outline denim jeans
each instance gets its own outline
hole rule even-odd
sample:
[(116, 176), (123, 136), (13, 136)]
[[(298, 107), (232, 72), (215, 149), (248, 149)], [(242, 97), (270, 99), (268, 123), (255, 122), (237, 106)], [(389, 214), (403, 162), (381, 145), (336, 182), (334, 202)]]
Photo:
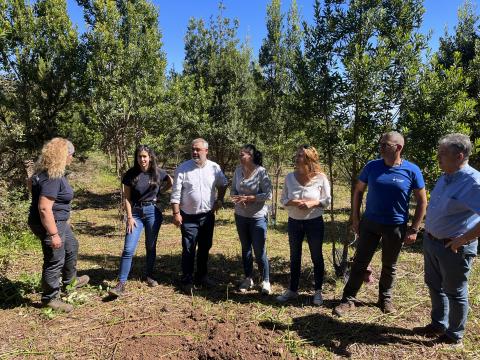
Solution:
[(379, 283), (379, 301), (391, 301), (393, 284), (395, 279), (398, 256), (402, 247), (406, 229), (406, 224), (388, 225), (377, 223), (367, 219), (363, 218), (360, 225), (360, 232), (355, 255), (349, 278), (343, 292), (342, 301), (353, 300), (356, 296), (363, 282), (365, 272), (381, 240), (382, 246), (382, 268)]
[(145, 228), (146, 265), (145, 270), (145, 275), (151, 277), (153, 274), (156, 256), (156, 247), (158, 235), (163, 219), (161, 211), (154, 205), (147, 205), (139, 207), (132, 207), (132, 216), (136, 223), (136, 227), (134, 227), (131, 233), (126, 233), (125, 237), (125, 241), (120, 264), (119, 277), (119, 282), (126, 282), (131, 269), (132, 259), (135, 252), (143, 229)]
[(56, 221), (57, 230), (62, 240), (62, 246), (56, 250), (51, 247), (51, 238), (47, 236), (46, 229), (40, 224), (29, 224), (32, 231), (41, 241), (43, 256), (42, 281), (42, 302), (46, 303), (59, 296), (60, 288), (60, 277), (62, 277), (62, 282), (64, 286), (68, 285), (76, 276), (76, 267), (78, 251), (78, 242), (71, 229), (70, 224), (66, 221)]
[[(205, 213), (192, 215), (187, 214), (182, 211), (181, 213), (183, 221), (181, 226), (182, 240), (182, 283), (190, 283), (194, 281), (201, 281), (207, 274), (207, 267), (209, 252), (212, 245), (215, 217), (213, 211)], [(195, 275), (195, 280), (193, 277), (195, 258), (195, 254), (197, 262), (197, 271)], [(196, 250), (198, 244), (198, 251)]]
[(465, 255), (461, 249), (456, 253), (445, 247), (443, 241), (434, 240), (425, 232), (424, 239), (425, 282), (429, 289), (432, 307), (431, 314), (431, 321), (433, 325), (440, 329), (446, 330), (446, 334), (453, 339), (457, 340), (463, 337), (468, 311), (468, 280), (474, 257), (474, 255)]
[(266, 241), (267, 221), (266, 217), (255, 218), (245, 217), (235, 214), (235, 221), (242, 248), (242, 258), (245, 276), (246, 277), (252, 277), (253, 269), (253, 264), (252, 247), (259, 270), (262, 274), (262, 279), (265, 281), (269, 281), (269, 264), (266, 251)]
[(302, 245), (305, 235), (308, 243), (314, 268), (315, 290), (321, 290), (323, 282), (324, 272), (324, 260), (322, 250), (324, 234), (324, 226), (323, 217), (322, 216), (307, 220), (298, 220), (288, 217), (288, 231), (290, 250), (290, 276), (291, 276), (289, 289), (295, 292), (298, 290), (301, 270)]

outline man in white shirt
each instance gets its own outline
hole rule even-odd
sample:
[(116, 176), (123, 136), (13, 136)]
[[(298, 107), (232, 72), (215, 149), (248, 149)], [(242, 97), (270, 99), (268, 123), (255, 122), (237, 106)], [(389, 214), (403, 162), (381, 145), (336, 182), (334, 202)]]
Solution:
[[(212, 285), (207, 276), (207, 270), (208, 254), (212, 244), (215, 217), (213, 213), (223, 205), (223, 200), (228, 182), (219, 165), (207, 159), (208, 149), (208, 144), (202, 137), (192, 141), (192, 159), (182, 163), (176, 168), (172, 190), (171, 201), (174, 225), (180, 226), (182, 235), (182, 285), (185, 291), (190, 293), (194, 283), (200, 285)], [(195, 255), (198, 244), (197, 259), (197, 271), (193, 277), (194, 269)]]

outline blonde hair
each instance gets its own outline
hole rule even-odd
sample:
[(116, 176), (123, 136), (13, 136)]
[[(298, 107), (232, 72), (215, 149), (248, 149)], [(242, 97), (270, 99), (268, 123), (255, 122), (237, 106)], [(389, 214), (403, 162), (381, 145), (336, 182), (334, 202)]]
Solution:
[(315, 147), (311, 146), (304, 146), (306, 145), (299, 147), (299, 150), (303, 150), (304, 152), (305, 157), (304, 162), (309, 174), (318, 175), (318, 174), (322, 174), (322, 171), (321, 166), (319, 162), (319, 156), (317, 151)]
[(52, 139), (46, 143), (44, 145), (41, 151), (41, 154), (35, 165), (35, 173), (47, 172), (49, 178), (60, 178), (64, 176), (67, 158), (68, 154), (73, 154), (74, 149), (70, 141), (63, 138), (58, 137)]

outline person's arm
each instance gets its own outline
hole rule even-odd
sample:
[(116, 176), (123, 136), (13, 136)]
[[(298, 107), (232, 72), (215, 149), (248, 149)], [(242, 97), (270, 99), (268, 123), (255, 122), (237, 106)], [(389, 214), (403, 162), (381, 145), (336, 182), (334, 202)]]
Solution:
[(417, 205), (415, 211), (411, 226), (407, 229), (404, 241), (406, 245), (411, 244), (416, 241), (420, 226), (426, 212), (427, 203), (427, 199), (425, 187), (421, 189), (415, 189), (413, 190)]
[(180, 226), (182, 223), (182, 217), (180, 213), (180, 208), (181, 192), (183, 180), (183, 174), (177, 168), (175, 172), (174, 177), (170, 202), (171, 204), (173, 218), (173, 222), (176, 226)]
[(330, 186), (326, 177), (323, 177), (322, 180), (316, 179), (314, 186), (318, 187), (319, 199), (308, 199), (302, 200), (302, 203), (298, 207), (305, 210), (310, 209), (316, 207), (320, 207), (324, 208), (329, 206), (331, 200), (330, 191)]
[(224, 198), (228, 184), (228, 180), (217, 164), (215, 167), (215, 186), (217, 190), (217, 197), (213, 206), (213, 211), (216, 211), (223, 206)]
[(124, 199), (124, 208), (126, 212), (127, 215), (126, 228), (127, 233), (132, 233), (134, 227), (138, 226), (133, 218), (132, 212), (131, 195), (131, 187), (124, 184), (122, 184), (123, 193)]
[(452, 251), (456, 253), (460, 247), (480, 237), (480, 223), (478, 223), (478, 224), (464, 234), (455, 238), (452, 238), (451, 241), (446, 244), (445, 247), (450, 247)]
[(284, 182), (281, 198), (280, 202), (285, 206), (294, 206), (298, 207), (299, 205), (303, 204), (303, 200), (295, 199), (290, 199), (289, 197), (288, 180), (288, 176), (290, 175), (287, 175)]
[(354, 190), (352, 201), (352, 213), (351, 218), (352, 226), (352, 230), (357, 234), (359, 233), (360, 213), (361, 204), (363, 199), (363, 195), (367, 187), (367, 183), (360, 180), (357, 180)]
[(53, 206), (55, 199), (51, 197), (44, 196), (40, 196), (39, 201), (38, 208), (41, 222), (51, 240), (51, 244), (50, 245), (53, 249), (57, 249), (61, 247), (62, 243), (55, 221), (53, 213)]
[(164, 192), (165, 192), (171, 189), (173, 184), (173, 181), (171, 177), (167, 174), (165, 174), (165, 176), (162, 182), (162, 186), (161, 191)]

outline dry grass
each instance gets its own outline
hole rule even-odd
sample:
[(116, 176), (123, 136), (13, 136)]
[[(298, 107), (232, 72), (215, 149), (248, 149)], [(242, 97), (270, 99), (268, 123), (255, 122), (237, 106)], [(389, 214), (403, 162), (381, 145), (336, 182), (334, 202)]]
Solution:
[[(375, 305), (378, 291), (377, 285), (363, 286), (358, 299), (365, 305), (340, 320), (330, 313), (341, 295), (343, 283), (334, 277), (331, 259), (331, 239), (346, 228), (346, 214), (338, 216), (338, 223), (328, 228), (325, 246), (326, 272), (324, 291), (325, 304), (321, 307), (311, 306), (313, 274), (308, 248), (304, 248), (300, 300), (286, 306), (278, 306), (273, 296), (265, 297), (254, 291), (244, 295), (235, 291), (242, 274), (239, 241), (235, 230), (231, 208), (221, 210), (218, 215), (210, 261), (210, 273), (219, 284), (214, 290), (200, 290), (189, 296), (181, 293), (178, 288), (181, 248), (179, 230), (172, 225), (168, 210), (159, 236), (157, 265), (160, 287), (149, 288), (139, 280), (144, 260), (144, 245), (139, 245), (128, 285), (128, 295), (116, 301), (105, 301), (105, 289), (115, 283), (123, 241), (123, 227), (117, 205), (118, 200), (117, 181), (106, 169), (101, 157), (94, 154), (86, 164), (77, 166), (72, 182), (77, 189), (76, 206), (73, 216), (74, 231), (80, 241), (79, 272), (89, 274), (92, 280), (91, 286), (74, 293), (68, 299), (76, 305), (75, 311), (68, 315), (49, 312), (38, 307), (39, 294), (33, 289), (24, 292), (22, 303), (13, 305), (4, 304), (0, 317), (0, 327), (6, 330), (0, 336), (0, 358), (119, 358), (144, 358), (257, 359), (280, 358), (325, 359), (344, 357), (360, 359), (480, 359), (478, 346), (480, 335), (480, 276), (478, 266), (473, 267), (470, 284), (471, 307), (463, 351), (428, 346), (426, 339), (410, 334), (411, 327), (425, 324), (429, 318), (429, 297), (423, 282), (423, 259), (419, 245), (404, 250), (401, 256), (394, 298), (398, 311), (395, 315), (383, 315)], [(286, 214), (281, 210), (278, 229), (269, 229), (268, 244), (274, 294), (280, 293), (288, 283), (288, 244), (285, 229)], [(8, 271), (6, 280), (14, 287), (36, 280), (41, 270), (41, 253), (36, 249), (21, 254)], [(339, 204), (348, 205), (348, 189), (339, 189)], [(375, 275), (379, 276), (379, 258), (378, 253), (373, 260)]]

